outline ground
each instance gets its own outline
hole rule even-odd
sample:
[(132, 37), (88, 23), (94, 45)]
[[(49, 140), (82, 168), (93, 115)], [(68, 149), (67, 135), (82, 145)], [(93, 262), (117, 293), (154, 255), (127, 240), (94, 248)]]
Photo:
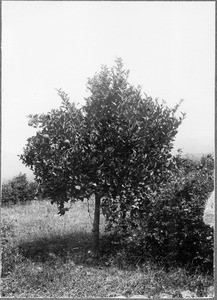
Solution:
[[(174, 297), (181, 297), (183, 291), (188, 291), (200, 297), (207, 296), (207, 288), (213, 285), (213, 276), (201, 274), (190, 274), (184, 269), (175, 267), (167, 272), (152, 263), (147, 262), (140, 266), (127, 264), (121, 253), (112, 254), (108, 245), (104, 244), (107, 249), (98, 261), (94, 259), (91, 252), (91, 234), (93, 214), (93, 204), (79, 202), (74, 204), (66, 215), (60, 217), (57, 213), (57, 208), (47, 200), (37, 200), (24, 205), (17, 205), (2, 208), (3, 265), (2, 276), (2, 296), (7, 297), (113, 297), (122, 295), (129, 297), (136, 295), (144, 295), (155, 298), (166, 293)], [(101, 218), (101, 245), (105, 242), (104, 229), (104, 219)]]

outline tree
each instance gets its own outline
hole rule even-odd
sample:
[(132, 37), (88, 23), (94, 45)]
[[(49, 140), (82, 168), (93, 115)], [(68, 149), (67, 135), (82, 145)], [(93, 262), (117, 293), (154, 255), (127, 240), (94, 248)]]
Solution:
[(146, 96), (142, 96), (141, 87), (136, 88), (128, 83), (129, 71), (124, 70), (122, 60), (118, 58), (114, 67), (110, 69), (103, 65), (100, 72), (88, 81), (87, 87), (90, 93), (83, 108), (78, 109), (75, 104), (70, 102), (68, 96), (61, 90), (57, 91), (62, 100), (62, 104), (59, 109), (53, 110), (49, 114), (30, 115), (29, 125), (39, 129), (35, 136), (29, 138), (21, 158), (24, 164), (31, 167), (45, 194), (58, 204), (59, 214), (64, 214), (67, 209), (63, 207), (65, 202), (81, 200), (95, 194), (95, 211), (93, 228), (94, 242), (94, 250), (97, 254), (99, 247), (99, 236), (100, 206), (108, 219), (115, 221), (115, 211), (119, 206), (122, 220), (126, 219), (126, 214), (133, 199), (139, 200), (139, 206), (134, 203), (135, 210), (139, 211), (141, 204), (145, 205), (145, 194), (156, 189), (159, 184), (169, 178), (174, 163), (170, 153), (173, 146), (173, 141), (184, 116), (178, 118), (174, 115), (179, 107), (179, 103), (172, 109), (168, 108), (165, 104)]

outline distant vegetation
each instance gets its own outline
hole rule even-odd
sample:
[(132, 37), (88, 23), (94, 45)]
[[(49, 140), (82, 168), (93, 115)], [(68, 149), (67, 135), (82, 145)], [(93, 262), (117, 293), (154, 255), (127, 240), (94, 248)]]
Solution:
[(23, 204), (29, 201), (33, 200), (36, 195), (39, 196), (37, 193), (38, 187), (37, 183), (33, 181), (29, 182), (27, 179), (26, 174), (21, 174), (20, 172), (20, 174), (16, 176), (12, 179), (7, 181), (2, 184), (2, 189), (1, 202), (3, 206), (8, 205), (19, 204)]

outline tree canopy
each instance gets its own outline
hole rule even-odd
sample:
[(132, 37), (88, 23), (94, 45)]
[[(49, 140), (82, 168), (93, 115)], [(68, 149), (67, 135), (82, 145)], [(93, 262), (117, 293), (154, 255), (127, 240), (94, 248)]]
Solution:
[(36, 135), (29, 138), (21, 156), (22, 162), (33, 170), (36, 180), (40, 185), (45, 195), (58, 204), (60, 214), (65, 214), (64, 202), (82, 200), (93, 195), (98, 199), (95, 209), (95, 228), (99, 222), (99, 206), (103, 207), (103, 211), (107, 218), (114, 217), (113, 211), (121, 206), (121, 211), (124, 212), (129, 203), (139, 209), (146, 203), (147, 195), (150, 191), (154, 192), (161, 184), (169, 179), (176, 165), (171, 153), (174, 140), (184, 116), (179, 117), (175, 116), (180, 103), (171, 108), (167, 107), (165, 102), (160, 102), (143, 94), (140, 86), (135, 87), (128, 83), (129, 71), (125, 70), (121, 59), (117, 59), (114, 67), (110, 68), (102, 66), (101, 71), (88, 80), (87, 87), (90, 95), (85, 99), (85, 104), (80, 108), (76, 107), (75, 103), (71, 102), (67, 94), (60, 89), (57, 91), (62, 101), (60, 109), (54, 109), (45, 114), (35, 114), (29, 116), (29, 125), (38, 129)]

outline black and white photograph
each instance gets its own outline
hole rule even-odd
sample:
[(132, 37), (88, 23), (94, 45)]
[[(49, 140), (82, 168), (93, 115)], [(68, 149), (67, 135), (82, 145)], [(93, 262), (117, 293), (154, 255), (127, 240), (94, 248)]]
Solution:
[(1, 297), (14, 298), (127, 298), (131, 299), (192, 298), (214, 298), (214, 289), (215, 175), (215, 1), (3, 1), (1, 3), (1, 55), (2, 59), (1, 86), (2, 97), (1, 108)]

